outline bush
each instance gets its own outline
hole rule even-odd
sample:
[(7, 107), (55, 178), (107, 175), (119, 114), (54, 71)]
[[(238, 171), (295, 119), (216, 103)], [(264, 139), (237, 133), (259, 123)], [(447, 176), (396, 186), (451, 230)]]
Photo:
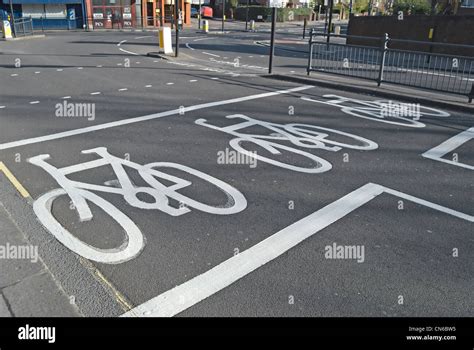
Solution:
[(429, 5), (428, 1), (424, 0), (395, 0), (393, 6), (393, 13), (396, 14), (400, 11), (406, 14), (408, 13), (412, 14), (425, 14), (429, 15), (431, 11), (430, 5)]

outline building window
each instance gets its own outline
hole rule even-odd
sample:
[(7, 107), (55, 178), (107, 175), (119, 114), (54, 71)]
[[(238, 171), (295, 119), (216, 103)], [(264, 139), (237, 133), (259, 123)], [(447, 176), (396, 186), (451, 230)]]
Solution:
[(461, 6), (462, 7), (474, 8), (474, 0), (463, 0)]

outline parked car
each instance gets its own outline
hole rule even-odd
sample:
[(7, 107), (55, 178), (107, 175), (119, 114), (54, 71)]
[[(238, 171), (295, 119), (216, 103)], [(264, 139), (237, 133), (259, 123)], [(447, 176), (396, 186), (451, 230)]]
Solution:
[(198, 9), (197, 9), (193, 7), (191, 9), (191, 14), (190, 12), (191, 17), (198, 17), (199, 12)]
[(204, 18), (212, 18), (213, 16), (213, 10), (212, 8), (207, 6), (203, 6), (201, 9), (201, 16)]

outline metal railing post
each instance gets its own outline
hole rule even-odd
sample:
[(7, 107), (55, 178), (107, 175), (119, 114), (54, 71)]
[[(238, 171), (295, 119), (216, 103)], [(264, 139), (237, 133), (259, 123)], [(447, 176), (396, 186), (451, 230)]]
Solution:
[(383, 76), (385, 65), (385, 61), (386, 55), (388, 48), (389, 37), (388, 33), (385, 33), (383, 38), (382, 39), (381, 53), (381, 57), (379, 65), (379, 72), (377, 80), (377, 86), (380, 86), (383, 80)]
[(308, 63), (307, 68), (307, 74), (309, 77), (311, 70), (312, 67), (311, 67), (313, 52), (313, 38), (314, 28), (311, 28), (310, 31), (309, 36), (310, 34), (309, 45)]
[(305, 36), (307, 24), (307, 20), (308, 19), (304, 18), (303, 31), (303, 39), (305, 39)]

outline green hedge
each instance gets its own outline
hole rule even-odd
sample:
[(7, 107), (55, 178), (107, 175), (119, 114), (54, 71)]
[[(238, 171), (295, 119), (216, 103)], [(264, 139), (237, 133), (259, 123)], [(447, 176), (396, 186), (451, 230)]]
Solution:
[[(291, 12), (293, 12), (293, 20), (302, 20), (306, 17), (308, 20), (312, 13), (312, 8), (281, 8), (277, 10), (277, 21), (279, 22), (290, 21)], [(253, 20), (258, 21), (257, 17), (261, 15), (264, 21), (271, 21), (272, 9), (267, 7), (257, 6), (249, 6), (249, 20)], [(245, 21), (246, 17), (246, 6), (235, 8), (234, 15), (234, 19)]]

